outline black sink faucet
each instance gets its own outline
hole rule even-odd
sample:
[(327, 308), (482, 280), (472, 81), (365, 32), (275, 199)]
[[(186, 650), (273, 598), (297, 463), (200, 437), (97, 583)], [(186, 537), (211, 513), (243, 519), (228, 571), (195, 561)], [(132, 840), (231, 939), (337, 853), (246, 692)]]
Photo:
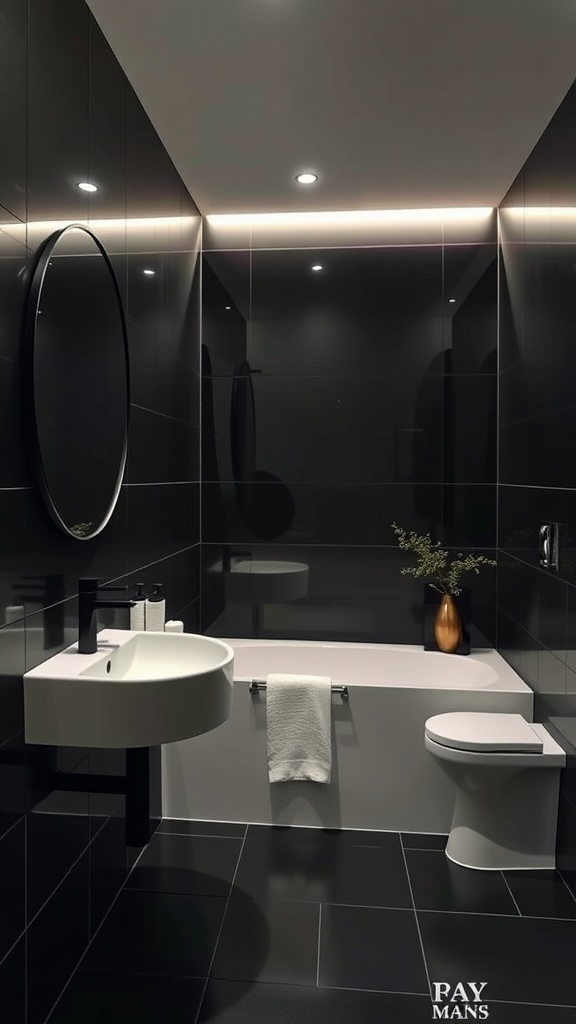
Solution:
[(126, 591), (128, 587), (122, 586), (101, 586), (98, 578), (81, 578), (78, 582), (78, 652), (85, 654), (97, 653), (96, 612), (98, 608), (131, 608), (135, 602), (131, 600), (117, 600), (107, 601), (98, 599), (99, 592)]

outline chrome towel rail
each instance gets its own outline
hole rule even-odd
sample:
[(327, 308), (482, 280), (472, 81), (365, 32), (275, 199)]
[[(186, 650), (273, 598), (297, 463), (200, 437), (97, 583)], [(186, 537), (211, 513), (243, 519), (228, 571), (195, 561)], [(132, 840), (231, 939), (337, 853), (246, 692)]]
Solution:
[[(250, 683), (249, 692), (252, 696), (253, 695), (261, 691), (266, 691), (267, 687), (267, 683), (263, 680), (252, 679)], [(343, 702), (347, 702), (349, 698), (348, 686), (344, 685), (332, 685), (331, 690), (333, 694), (339, 694), (341, 697)]]

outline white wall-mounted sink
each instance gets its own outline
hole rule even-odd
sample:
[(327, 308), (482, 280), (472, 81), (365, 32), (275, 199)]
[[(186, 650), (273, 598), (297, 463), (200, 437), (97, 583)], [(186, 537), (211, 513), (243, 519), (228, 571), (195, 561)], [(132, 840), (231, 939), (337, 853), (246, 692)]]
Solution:
[(79, 654), (74, 644), (24, 675), (25, 739), (27, 743), (107, 748), (154, 746), (192, 737), (214, 729), (228, 718), (231, 706), (233, 675), (233, 649), (216, 638), (192, 634), (176, 634), (107, 629), (98, 633), (98, 648), (95, 654)]
[(305, 563), (286, 561), (255, 559), (237, 561), (226, 575), (226, 590), (229, 600), (255, 604), (282, 602), (300, 599), (308, 594), (309, 566)]

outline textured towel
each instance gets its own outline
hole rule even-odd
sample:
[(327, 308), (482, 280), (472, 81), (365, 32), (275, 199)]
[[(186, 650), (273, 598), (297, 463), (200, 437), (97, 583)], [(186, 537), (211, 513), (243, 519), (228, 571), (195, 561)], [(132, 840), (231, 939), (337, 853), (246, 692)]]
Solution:
[(269, 674), (267, 678), (267, 735), (269, 778), (270, 783), (286, 781), (305, 780), (323, 783), (330, 782), (331, 764), (331, 677), (276, 674)]

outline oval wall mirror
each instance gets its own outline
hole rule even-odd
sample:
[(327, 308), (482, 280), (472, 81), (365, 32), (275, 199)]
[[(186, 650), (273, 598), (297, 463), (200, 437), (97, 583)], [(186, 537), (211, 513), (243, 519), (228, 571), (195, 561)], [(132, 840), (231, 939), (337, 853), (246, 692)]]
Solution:
[(119, 495), (127, 456), (129, 393), (129, 370), (126, 328), (120, 293), (112, 265), (102, 244), (88, 228), (73, 224), (50, 235), (37, 252), (31, 275), (24, 322), (24, 414), (36, 476), (47, 510), (58, 527), (75, 539), (87, 540), (99, 534), (111, 517)]

